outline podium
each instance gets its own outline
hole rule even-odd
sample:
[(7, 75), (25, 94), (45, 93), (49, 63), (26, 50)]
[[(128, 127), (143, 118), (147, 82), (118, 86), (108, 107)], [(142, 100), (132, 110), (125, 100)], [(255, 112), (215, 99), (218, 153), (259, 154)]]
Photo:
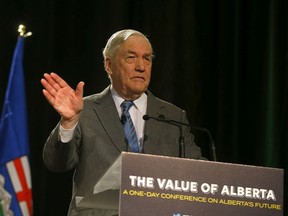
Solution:
[(155, 216), (232, 216), (283, 216), (283, 193), (284, 169), (262, 167), (216, 162), (188, 159), (174, 158), (163, 156), (122, 152), (119, 157), (103, 176), (95, 185), (93, 194), (89, 194), (80, 201), (78, 207), (86, 207), (104, 209), (118, 210), (120, 216)]

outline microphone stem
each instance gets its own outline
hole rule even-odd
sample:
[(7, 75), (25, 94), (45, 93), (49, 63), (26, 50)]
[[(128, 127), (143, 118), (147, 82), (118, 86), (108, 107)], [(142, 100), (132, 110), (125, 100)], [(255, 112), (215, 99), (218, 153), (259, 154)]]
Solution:
[(152, 119), (158, 121), (167, 123), (178, 127), (179, 129), (180, 134), (179, 139), (179, 157), (181, 158), (185, 158), (185, 146), (183, 133), (181, 124), (182, 125), (190, 127), (188, 126), (190, 125), (182, 122), (180, 122), (176, 121), (167, 119), (163, 116), (165, 118), (159, 118), (151, 117), (147, 115), (144, 115), (143, 118), (146, 121), (150, 119)]
[[(185, 158), (185, 151), (184, 136), (183, 138), (182, 133), (179, 138), (179, 157), (181, 158)], [(181, 130), (182, 132), (182, 129)]]
[[(216, 148), (214, 144), (213, 140), (211, 140), (211, 144), (212, 146), (211, 149), (212, 149), (212, 156), (213, 158), (212, 159), (213, 161), (217, 161), (217, 158), (216, 158)], [(212, 138), (211, 138), (212, 139)]]
[[(185, 158), (185, 146), (183, 133), (182, 126), (179, 124), (180, 123), (172, 120), (167, 120), (166, 122), (172, 125), (174, 125), (178, 127), (179, 129), (180, 134), (179, 137), (179, 157), (181, 158)], [(183, 123), (183, 125), (187, 125), (185, 124)]]

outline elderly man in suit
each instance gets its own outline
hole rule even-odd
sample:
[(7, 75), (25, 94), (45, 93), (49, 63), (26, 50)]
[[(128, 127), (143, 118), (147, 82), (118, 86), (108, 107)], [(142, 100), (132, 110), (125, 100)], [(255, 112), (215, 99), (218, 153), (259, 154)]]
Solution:
[[(68, 215), (93, 215), (100, 216), (117, 215), (117, 212), (111, 210), (78, 208), (76, 204), (77, 200), (92, 192), (94, 185), (117, 158), (122, 151), (131, 151), (150, 154), (178, 157), (179, 153), (179, 139), (180, 133), (178, 127), (158, 121), (150, 120), (146, 122), (142, 119), (143, 115), (156, 116), (165, 116), (165, 118), (188, 124), (185, 112), (179, 108), (154, 96), (148, 89), (150, 81), (153, 56), (153, 49), (147, 37), (140, 32), (129, 29), (114, 33), (108, 41), (103, 51), (105, 69), (111, 81), (110, 85), (100, 93), (88, 96), (83, 98), (84, 82), (79, 82), (75, 91), (59, 76), (55, 73), (45, 74), (41, 81), (44, 88), (43, 93), (48, 101), (60, 115), (61, 119), (46, 141), (43, 152), (43, 160), (48, 169), (58, 172), (74, 169), (72, 198)], [(183, 126), (182, 130), (185, 146), (185, 154), (187, 158), (201, 159), (201, 152), (187, 126)], [(125, 130), (132, 125), (134, 134), (130, 136)], [(123, 106), (126, 101), (130, 109), (125, 113)]]

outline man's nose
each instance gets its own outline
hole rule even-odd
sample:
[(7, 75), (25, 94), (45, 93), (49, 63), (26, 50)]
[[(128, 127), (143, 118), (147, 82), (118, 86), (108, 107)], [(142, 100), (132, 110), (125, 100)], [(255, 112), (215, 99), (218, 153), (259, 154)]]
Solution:
[(144, 59), (140, 57), (139, 59), (138, 57), (135, 63), (135, 69), (140, 72), (144, 72), (145, 70), (145, 68)]

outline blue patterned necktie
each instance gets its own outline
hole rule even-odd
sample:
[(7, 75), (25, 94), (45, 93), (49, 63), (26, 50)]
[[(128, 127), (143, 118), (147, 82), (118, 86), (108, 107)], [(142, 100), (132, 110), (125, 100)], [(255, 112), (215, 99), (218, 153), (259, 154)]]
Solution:
[(133, 105), (133, 101), (126, 100), (121, 104), (122, 110), (122, 116), (124, 116), (125, 121), (123, 122), (123, 126), (126, 138), (127, 138), (128, 144), (132, 152), (140, 152), (139, 149), (139, 144), (135, 129), (133, 122), (130, 115), (129, 110), (132, 106)]

